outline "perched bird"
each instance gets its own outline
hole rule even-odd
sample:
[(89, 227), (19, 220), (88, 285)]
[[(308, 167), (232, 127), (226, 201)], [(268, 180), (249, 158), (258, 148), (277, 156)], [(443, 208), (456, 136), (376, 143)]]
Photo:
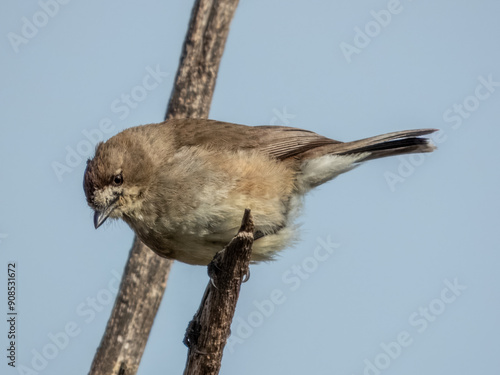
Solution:
[(248, 126), (203, 119), (175, 119), (160, 123), (130, 128), (97, 145), (94, 158), (88, 161), (84, 177), (84, 189), (88, 204), (95, 210), (94, 224), (97, 229), (108, 218), (122, 218), (145, 244), (161, 256), (192, 264), (205, 265), (236, 235), (245, 208), (251, 208), (256, 230), (252, 254), (252, 261), (269, 260), (278, 251), (290, 244), (296, 237), (295, 219), (300, 209), (303, 196), (311, 189), (330, 180), (367, 160), (410, 153), (431, 152), (435, 148), (429, 140), (420, 136), (432, 133), (436, 129), (425, 129), (400, 131), (346, 143), (328, 138), (307, 130), (281, 126)]

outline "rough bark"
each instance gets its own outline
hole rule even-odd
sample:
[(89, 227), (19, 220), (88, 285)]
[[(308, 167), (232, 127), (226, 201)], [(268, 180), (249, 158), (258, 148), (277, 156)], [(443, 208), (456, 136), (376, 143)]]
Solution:
[(238, 4), (238, 0), (197, 0), (194, 4), (189, 27), (183, 48), (180, 65), (176, 75), (175, 84), (165, 118), (207, 118), (214, 90), (218, 70), (228, 33), (231, 20)]
[[(119, 292), (104, 334), (91, 366), (90, 375), (108, 375), (112, 374), (131, 375), (136, 373), (155, 317), (164, 292), (172, 261), (159, 257), (136, 238), (135, 238), (122, 279)], [(188, 30), (184, 43), (180, 63), (165, 118), (208, 117), (212, 97), (219, 65), (223, 52), (229, 29), (230, 23), (239, 0), (196, 0), (192, 12)]]
[(216, 255), (208, 267), (211, 279), (206, 288), (200, 307), (188, 327), (184, 341), (189, 349), (185, 375), (215, 375), (219, 373), (224, 347), (230, 334), (230, 328), (237, 302), (241, 285), (248, 278), (251, 253), (254, 236), (254, 226), (250, 210), (246, 209), (239, 232), (227, 246)]
[(90, 374), (112, 374), (127, 375), (136, 373), (156, 314), (163, 296), (172, 261), (159, 257), (142, 243), (139, 239), (135, 238), (122, 278), (118, 294), (109, 320), (105, 332), (95, 356), (91, 367)]

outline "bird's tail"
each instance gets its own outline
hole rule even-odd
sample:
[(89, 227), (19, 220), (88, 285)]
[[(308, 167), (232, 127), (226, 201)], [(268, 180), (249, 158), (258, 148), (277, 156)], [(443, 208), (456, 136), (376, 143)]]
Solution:
[(344, 155), (364, 153), (370, 153), (362, 160), (368, 160), (391, 156), (413, 153), (431, 152), (436, 148), (430, 139), (420, 137), (420, 136), (433, 133), (437, 129), (420, 129), (414, 130), (398, 131), (355, 141), (337, 144), (330, 154), (339, 155)]
[(420, 136), (433, 133), (436, 129), (419, 129), (394, 132), (350, 142), (338, 142), (327, 145), (323, 145), (314, 149), (309, 150), (304, 154), (300, 177), (297, 181), (299, 190), (306, 191), (356, 167), (361, 162), (368, 160), (397, 155), (413, 153), (430, 152), (436, 148), (429, 139)]

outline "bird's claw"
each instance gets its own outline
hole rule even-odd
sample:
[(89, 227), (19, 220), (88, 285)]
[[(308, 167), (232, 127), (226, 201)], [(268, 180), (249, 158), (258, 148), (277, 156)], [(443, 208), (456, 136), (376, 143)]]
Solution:
[(242, 283), (243, 283), (247, 282), (250, 278), (250, 269), (248, 268), (246, 272), (242, 275)]

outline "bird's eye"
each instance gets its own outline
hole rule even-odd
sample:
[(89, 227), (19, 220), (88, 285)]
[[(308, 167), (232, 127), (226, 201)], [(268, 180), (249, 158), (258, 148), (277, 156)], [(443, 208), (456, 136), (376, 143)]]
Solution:
[(123, 178), (121, 174), (120, 174), (113, 176), (113, 184), (117, 186), (121, 185), (123, 182)]

